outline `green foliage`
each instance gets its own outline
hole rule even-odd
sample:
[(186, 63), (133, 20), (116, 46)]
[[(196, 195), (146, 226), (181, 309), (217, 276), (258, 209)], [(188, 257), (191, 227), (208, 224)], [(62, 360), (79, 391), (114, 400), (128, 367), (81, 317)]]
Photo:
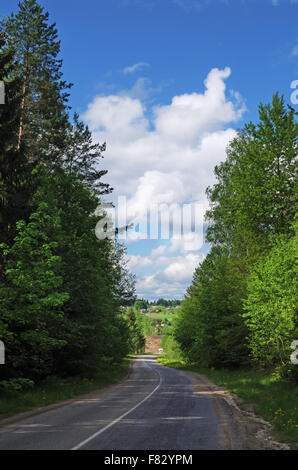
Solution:
[(29, 380), (37, 382), (53, 374), (64, 377), (78, 375), (91, 376), (101, 367), (110, 367), (121, 360), (130, 351), (132, 331), (120, 307), (131, 303), (134, 296), (134, 278), (128, 271), (124, 260), (125, 248), (116, 241), (96, 239), (95, 228), (100, 218), (95, 211), (101, 201), (99, 196), (110, 192), (109, 185), (101, 182), (101, 177), (107, 173), (99, 165), (105, 145), (94, 144), (89, 130), (75, 113), (72, 123), (69, 118), (67, 102), (69, 85), (62, 78), (59, 41), (55, 24), (48, 25), (49, 16), (35, 0), (21, 0), (17, 13), (1, 21), (0, 52), (0, 78), (5, 81), (7, 102), (0, 110), (1, 123), (0, 128), (0, 337), (6, 348), (6, 363), (0, 371), (5, 388)]
[(238, 367), (250, 363), (250, 355), (259, 364), (265, 365), (282, 364), (286, 367), (290, 365), (290, 345), (297, 335), (297, 307), (295, 253), (297, 246), (293, 222), (297, 206), (297, 148), (298, 126), (293, 108), (285, 106), (284, 99), (276, 93), (270, 105), (259, 105), (259, 121), (257, 125), (250, 123), (245, 126), (227, 148), (227, 159), (215, 168), (217, 183), (207, 190), (211, 208), (206, 215), (209, 225), (206, 239), (212, 243), (212, 248), (205, 260), (196, 270), (193, 281), (181, 306), (181, 311), (174, 333), (186, 360), (210, 367)]
[(146, 310), (147, 310), (147, 302), (143, 300), (136, 300), (134, 304), (134, 308), (139, 311), (143, 309)]
[(154, 304), (166, 307), (175, 306), (179, 306), (181, 302), (180, 300), (172, 300), (160, 298), (157, 301), (152, 303), (153, 304)]
[(32, 389), (34, 387), (34, 383), (32, 380), (28, 379), (21, 378), (17, 378), (17, 379), (4, 380), (0, 382), (0, 392), (19, 392)]
[[(274, 239), (274, 245), (268, 254), (258, 260), (252, 270), (248, 284), (248, 294), (245, 303), (245, 312), (244, 317), (250, 332), (250, 347), (254, 360), (263, 365), (268, 366), (279, 363), (285, 365), (289, 363), (289, 358), (292, 352), (290, 346), (293, 341), (298, 338), (298, 318), (297, 307), (298, 303), (297, 288), (297, 235), (289, 239), (283, 235)], [(296, 234), (297, 232), (297, 221), (296, 223)]]
[(130, 331), (120, 311), (122, 299), (128, 298), (133, 289), (133, 283), (125, 268), (123, 261), (124, 250), (110, 240), (96, 240), (94, 229), (99, 218), (92, 215), (98, 203), (98, 199), (76, 175), (61, 170), (55, 174), (42, 167), (38, 167), (34, 173), (39, 186), (32, 200), (33, 205), (38, 204), (36, 211), (31, 214), (28, 225), (23, 220), (17, 223), (19, 234), (11, 247), (3, 246), (3, 251), (6, 268), (4, 272), (6, 279), (0, 290), (1, 315), (1, 336), (6, 344), (8, 361), (2, 373), (15, 376), (20, 373), (25, 376), (37, 380), (52, 373), (64, 375), (91, 374), (96, 370), (99, 361), (110, 365), (120, 360), (129, 352)]
[(15, 141), (17, 151), (25, 145), (27, 159), (33, 164), (43, 162), (48, 166), (58, 167), (62, 166), (82, 177), (87, 185), (99, 193), (110, 193), (109, 185), (99, 180), (108, 172), (100, 168), (99, 163), (106, 146), (92, 142), (92, 136), (87, 126), (79, 120), (78, 114), (74, 112), (73, 121), (70, 120), (68, 103), (69, 91), (72, 85), (63, 80), (62, 61), (59, 57), (61, 47), (57, 29), (55, 24), (49, 24), (49, 14), (40, 6), (36, 0), (21, 0), (18, 12), (2, 20), (1, 27), (7, 43), (1, 52), (5, 56), (10, 51), (14, 52), (14, 65), (2, 76), (7, 76), (8, 82), (16, 81), (19, 87), (18, 92), (19, 106), (18, 111), (15, 115), (16, 124)]
[(131, 307), (127, 310), (126, 318), (129, 326), (130, 334), (130, 343), (131, 351), (129, 352), (136, 353), (140, 353), (144, 352), (145, 344), (145, 338), (142, 327), (142, 319), (138, 311)]
[(69, 299), (64, 308), (64, 319), (60, 331), (61, 337), (67, 339), (67, 344), (56, 356), (57, 373), (61, 370), (68, 374), (89, 373), (96, 369), (99, 358), (107, 363), (119, 361), (128, 351), (129, 332), (120, 312), (120, 307), (123, 300), (129, 297), (134, 288), (133, 281), (126, 271), (123, 260), (124, 250), (116, 243), (110, 240), (97, 240), (94, 234), (94, 230), (99, 217), (93, 215), (99, 202), (98, 198), (90, 190), (74, 173), (69, 173), (61, 170), (58, 174), (44, 175), (36, 198), (51, 198), (51, 205), (56, 206), (61, 218), (61, 229), (57, 254), (62, 258), (63, 272), (63, 284), (69, 295)]
[(297, 168), (296, 163), (297, 151), (298, 125), (295, 121), (295, 114), (292, 108), (287, 109), (282, 98), (277, 94), (273, 97), (272, 104), (259, 106), (259, 115), (260, 121), (257, 126), (250, 122), (238, 134), (228, 147), (226, 161), (215, 167), (215, 172), (218, 182), (213, 188), (208, 188), (207, 193), (210, 200), (211, 210), (207, 212), (207, 217), (211, 223), (208, 232), (208, 240), (214, 243), (226, 243), (228, 247), (233, 247), (239, 253), (243, 252), (254, 260), (267, 245), (269, 234), (287, 233), (293, 220), (297, 207), (295, 203), (295, 194), (297, 190)]
[(195, 271), (193, 282), (186, 298), (182, 303), (181, 312), (176, 323), (174, 335), (187, 359), (192, 362), (197, 362), (205, 366), (216, 366), (221, 367), (226, 366), (235, 367), (247, 362), (247, 348), (245, 338), (247, 332), (239, 312), (239, 297), (242, 289), (241, 280), (235, 273), (233, 264), (227, 255), (226, 251), (218, 248), (213, 248), (201, 265)]
[(38, 378), (51, 372), (53, 367), (54, 352), (65, 344), (64, 340), (58, 338), (57, 334), (63, 318), (62, 306), (68, 299), (68, 294), (62, 289), (61, 258), (54, 253), (58, 245), (53, 236), (60, 223), (59, 216), (53, 214), (46, 203), (40, 203), (36, 212), (32, 213), (27, 224), (22, 220), (17, 223), (18, 233), (11, 248), (3, 243), (0, 247), (4, 256), (6, 282), (0, 286), (0, 298), (2, 329), (11, 334), (1, 334), (5, 342), (7, 355), (10, 359), (5, 367), (8, 374), (15, 376), (20, 373), (25, 377)]
[(178, 360), (182, 359), (182, 356), (181, 351), (178, 344), (175, 340), (172, 334), (164, 334), (162, 337), (161, 346), (163, 349), (163, 356), (164, 356), (169, 360)]
[(65, 130), (68, 125), (68, 116), (66, 108), (67, 95), (66, 90), (72, 86), (61, 80), (62, 76), (61, 68), (62, 62), (59, 58), (60, 48), (60, 42), (57, 38), (57, 30), (54, 24), (48, 25), (49, 14), (34, 0), (22, 0), (19, 4), (19, 8), (16, 14), (12, 14), (1, 22), (1, 26), (7, 39), (7, 45), (15, 51), (16, 57), (15, 67), (11, 72), (11, 77), (21, 77), (21, 98), (17, 137), (18, 146), (25, 140), (32, 160), (41, 159), (49, 161), (56, 160)]
[(140, 321), (141, 326), (143, 333), (144, 336), (147, 337), (151, 336), (155, 334), (155, 327), (156, 323), (154, 319), (149, 317), (146, 315), (142, 315)]
[[(107, 366), (99, 361), (96, 375), (89, 378), (85, 377), (60, 377), (52, 375), (46, 378), (39, 383), (33, 386), (28, 379), (12, 379), (8, 381), (0, 381), (0, 419), (6, 418), (15, 414), (25, 412), (37, 407), (45, 406), (73, 398), (99, 389), (111, 384), (127, 375), (130, 359), (124, 358), (117, 364)], [(1, 386), (4, 382), (8, 382), (4, 387)]]
[(17, 138), (20, 115), (21, 93), (21, 77), (11, 77), (12, 71), (14, 70), (16, 62), (15, 52), (13, 49), (6, 47), (6, 42), (3, 34), (0, 38), (0, 78), (5, 82), (5, 94), (6, 104), (0, 106), (0, 140), (1, 144), (0, 149), (0, 241), (8, 243), (13, 239), (16, 234), (16, 222), (26, 216), (28, 212), (26, 205), (29, 201), (32, 184), (31, 173), (33, 165), (26, 159), (24, 145), (17, 150)]

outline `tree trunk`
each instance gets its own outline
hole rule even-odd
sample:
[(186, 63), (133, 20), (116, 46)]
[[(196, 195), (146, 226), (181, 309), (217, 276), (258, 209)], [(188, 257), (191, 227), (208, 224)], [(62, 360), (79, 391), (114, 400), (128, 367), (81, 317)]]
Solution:
[(24, 122), (25, 101), (25, 99), (27, 88), (29, 82), (29, 78), (30, 74), (29, 73), (28, 46), (27, 45), (26, 60), (26, 69), (23, 86), (22, 92), (21, 111), (20, 116), (20, 120), (18, 136), (17, 151), (20, 151), (21, 143), (23, 134)]
[(23, 132), (24, 117), (25, 103), (25, 98), (26, 90), (29, 78), (27, 74), (23, 85), (22, 96), (21, 107), (20, 122), (18, 136), (17, 151), (20, 151), (21, 143)]

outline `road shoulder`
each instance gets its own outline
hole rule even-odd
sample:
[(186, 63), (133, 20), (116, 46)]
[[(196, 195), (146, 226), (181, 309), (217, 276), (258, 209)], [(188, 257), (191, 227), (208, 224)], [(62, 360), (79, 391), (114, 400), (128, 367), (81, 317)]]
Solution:
[(97, 397), (99, 394), (104, 393), (112, 387), (123, 382), (129, 378), (132, 372), (135, 360), (133, 357), (130, 361), (128, 369), (126, 375), (119, 379), (115, 380), (111, 383), (101, 388), (95, 390), (86, 394), (75, 396), (75, 397), (45, 406), (34, 408), (28, 411), (22, 412), (0, 420), (0, 427), (17, 423), (22, 420), (28, 418), (65, 406), (69, 405), (79, 400)]
[(215, 411), (218, 417), (221, 446), (223, 450), (289, 450), (290, 448), (287, 444), (276, 441), (272, 435), (272, 425), (261, 417), (256, 415), (253, 411), (252, 406), (244, 404), (243, 400), (236, 395), (229, 392), (223, 387), (217, 386), (209, 379), (203, 375), (195, 372), (182, 370), (180, 372), (188, 377), (192, 382), (192, 386), (195, 393), (208, 395), (212, 402)]

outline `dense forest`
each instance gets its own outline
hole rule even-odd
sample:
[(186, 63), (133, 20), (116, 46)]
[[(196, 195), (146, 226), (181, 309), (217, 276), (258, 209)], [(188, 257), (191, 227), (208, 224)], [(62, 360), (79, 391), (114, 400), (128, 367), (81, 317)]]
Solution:
[(291, 363), (292, 343), (298, 339), (297, 284), (297, 156), (298, 126), (293, 109), (285, 104), (284, 97), (277, 93), (269, 105), (259, 105), (259, 122), (255, 124), (251, 122), (245, 125), (228, 147), (226, 160), (215, 168), (217, 183), (207, 189), (210, 207), (206, 214), (208, 225), (207, 240), (211, 245), (211, 251), (195, 271), (192, 282), (182, 303), (180, 316), (176, 323), (174, 335), (186, 360), (207, 367), (227, 368), (250, 367), (277, 368), (284, 377), (298, 380), (297, 365)]
[(0, 76), (5, 85), (5, 104), (0, 107), (0, 338), (5, 345), (6, 362), (0, 369), (2, 389), (20, 389), (52, 375), (66, 377), (92, 374), (97, 367), (107, 367), (118, 362), (131, 351), (132, 343), (130, 326), (120, 307), (129, 304), (134, 296), (134, 278), (126, 269), (123, 246), (116, 241), (108, 239), (98, 240), (95, 235), (95, 228), (100, 216), (96, 216), (96, 209), (112, 190), (101, 178), (107, 173), (101, 166), (105, 145), (94, 144), (89, 129), (80, 120), (77, 114), (72, 115), (68, 101), (72, 84), (63, 80), (58, 34), (55, 24), (49, 24), (49, 16), (35, 0), (21, 0), (17, 13), (2, 20), (0, 28)]

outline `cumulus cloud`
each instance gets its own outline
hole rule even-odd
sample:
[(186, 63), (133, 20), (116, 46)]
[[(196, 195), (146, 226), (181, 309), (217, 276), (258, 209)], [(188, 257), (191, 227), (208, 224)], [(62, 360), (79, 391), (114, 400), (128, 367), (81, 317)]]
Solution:
[(234, 103), (226, 100), (225, 92), (226, 88), (224, 80), (230, 76), (231, 71), (228, 67), (223, 70), (214, 69), (209, 73), (207, 78), (204, 83), (207, 91), (203, 94), (194, 93), (181, 95), (174, 97), (170, 105), (157, 107), (155, 111), (156, 116), (155, 121), (155, 126), (158, 133), (167, 140), (174, 140), (177, 142), (186, 142), (190, 145), (194, 145), (202, 140), (202, 138), (210, 133), (221, 129), (225, 124), (237, 121), (242, 114), (245, 106), (243, 105), (236, 109)]
[(127, 256), (127, 266), (130, 270), (134, 270), (136, 268), (151, 266), (153, 265), (152, 261), (149, 257), (138, 255), (129, 255), (131, 256)]
[(148, 121), (145, 119), (143, 106), (140, 100), (125, 96), (112, 95), (108, 96), (97, 96), (89, 106), (84, 116), (95, 136), (101, 137), (109, 136), (112, 142), (131, 142), (143, 136), (148, 125)]
[(203, 244), (203, 227), (198, 227), (196, 232), (189, 232), (184, 234), (179, 238), (172, 237), (169, 251), (171, 253), (179, 251), (180, 253), (196, 252), (202, 248)]
[(162, 245), (161, 245), (155, 249), (152, 250), (151, 254), (151, 258), (155, 259), (161, 255), (162, 254), (163, 254), (166, 249), (166, 246)]
[(152, 274), (139, 277), (137, 281), (137, 289), (140, 296), (147, 298), (157, 297), (176, 298), (182, 298), (184, 293), (190, 282), (195, 269), (204, 258), (203, 254), (187, 254), (189, 255), (173, 257), (163, 258), (163, 263), (167, 262), (167, 266), (162, 269), (158, 269)]
[(93, 133), (95, 140), (108, 142), (105, 163), (109, 172), (109, 182), (122, 194), (132, 197), (135, 205), (140, 205), (151, 196), (156, 200), (167, 203), (176, 198), (176, 203), (190, 198), (195, 193), (201, 196), (208, 184), (213, 181), (212, 175), (214, 165), (224, 159), (226, 146), (236, 133), (229, 125), (235, 123), (242, 115), (245, 110), (245, 105), (239, 98), (235, 101), (227, 99), (225, 92), (225, 80), (232, 73), (228, 67), (223, 70), (212, 69), (205, 81), (206, 89), (204, 93), (193, 93), (173, 97), (171, 104), (153, 107), (151, 121), (146, 114), (146, 108), (140, 99), (121, 95), (97, 96), (89, 105), (84, 117)]
[(149, 67), (149, 64), (146, 62), (139, 62), (132, 65), (133, 66), (128, 66), (123, 69), (123, 73), (126, 75), (127, 74), (131, 74), (137, 71), (138, 70), (142, 69), (146, 67)]
[(189, 280), (198, 264), (202, 260), (203, 256), (201, 255), (191, 253), (184, 256), (180, 256), (170, 262), (169, 266), (163, 271), (163, 275), (166, 279), (173, 280), (183, 281), (184, 280)]
[[(225, 150), (228, 144), (236, 135), (233, 125), (241, 118), (246, 109), (243, 100), (238, 92), (226, 92), (226, 81), (232, 72), (228, 66), (222, 70), (215, 68), (211, 70), (204, 81), (205, 89), (202, 93), (196, 92), (174, 96), (169, 104), (152, 107), (148, 109), (141, 98), (122, 92), (105, 96), (96, 96), (85, 111), (84, 118), (93, 132), (94, 139), (99, 142), (107, 142), (104, 164), (108, 172), (107, 180), (115, 190), (113, 197), (116, 204), (118, 194), (127, 198), (127, 211), (130, 221), (134, 218), (146, 224), (147, 212), (154, 205), (162, 206), (161, 213), (165, 215), (169, 207), (181, 206), (186, 203), (199, 203), (205, 211), (208, 206), (205, 193), (206, 187), (215, 183), (214, 166), (225, 159)], [(153, 252), (149, 260), (141, 259), (137, 253), (131, 260), (130, 266), (135, 268), (148, 266), (156, 271), (139, 280), (138, 288), (147, 293), (150, 285), (160, 290), (163, 285), (173, 288), (175, 275), (181, 290), (188, 276), (189, 281), (198, 258), (195, 252), (201, 246), (200, 233), (194, 234), (188, 229), (181, 240), (172, 240), (168, 251), (161, 256), (156, 256)], [(165, 257), (170, 259), (165, 269), (160, 271), (161, 262), (166, 265)], [(136, 240), (142, 238), (141, 234), (135, 233), (132, 238)], [(173, 257), (175, 250), (181, 258)], [(142, 233), (147, 236), (144, 228)]]

